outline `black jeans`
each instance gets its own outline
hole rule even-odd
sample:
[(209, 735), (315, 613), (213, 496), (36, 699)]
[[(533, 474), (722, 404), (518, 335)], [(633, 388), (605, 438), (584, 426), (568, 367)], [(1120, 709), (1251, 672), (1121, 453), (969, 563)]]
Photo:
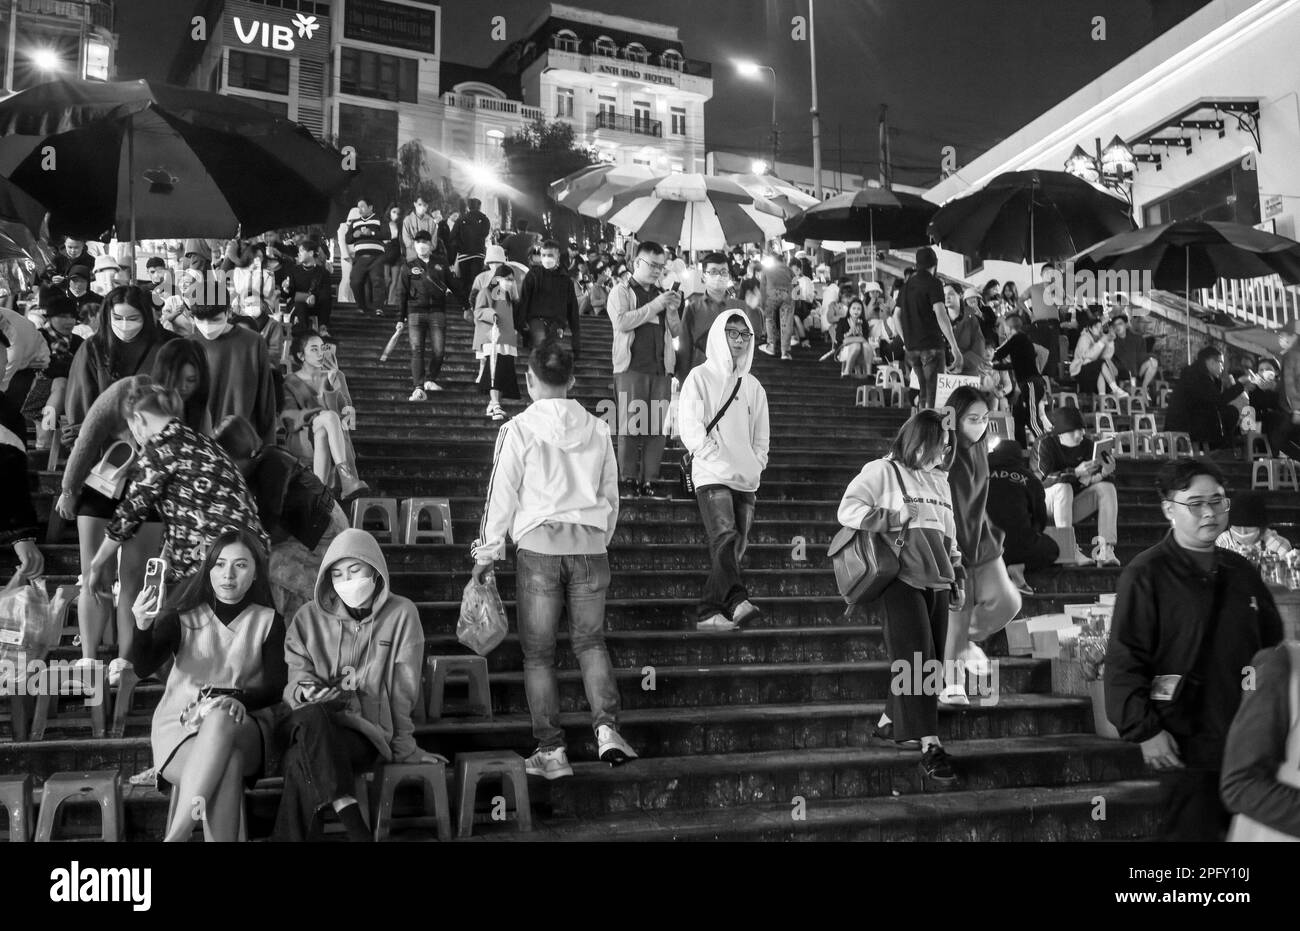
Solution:
[(446, 316), (444, 311), (414, 312), (408, 314), (407, 328), (411, 351), (411, 368), (414, 387), (422, 387), (425, 381), (437, 381), (444, 359)]
[[(1166, 842), (1223, 842), (1230, 824), (1230, 815), (1223, 803), (1219, 792), (1220, 774), (1219, 768), (1196, 766), (1189, 762), (1186, 769), (1159, 775), (1163, 795), (1159, 840)], [(1183, 737), (1174, 736), (1181, 749), (1185, 744)]]
[(729, 619), (736, 606), (749, 598), (742, 580), (741, 565), (754, 515), (756, 497), (754, 493), (737, 491), (722, 485), (710, 485), (696, 489), (697, 501), (708, 537), (711, 566), (697, 610), (697, 619), (704, 620), (719, 613)]
[(387, 296), (384, 280), (384, 253), (363, 253), (354, 257), (349, 281), (357, 306), (364, 312), (383, 309)]
[(563, 324), (554, 318), (544, 317), (532, 317), (527, 320), (527, 325), (531, 348), (536, 348), (540, 346), (547, 340), (557, 336), (558, 332), (563, 329)]
[(459, 274), (454, 280), (453, 286), (460, 301), (465, 308), (470, 308), (469, 293), (474, 281), (484, 269), (484, 256), (474, 256), (458, 261)]
[(371, 741), (356, 731), (336, 724), (327, 709), (318, 704), (308, 704), (295, 709), (282, 728), (281, 738), (288, 744), (283, 760), (284, 787), (273, 835), (274, 841), (295, 842), (319, 839), (318, 812), (337, 799), (354, 794), (356, 776), (372, 769), (379, 757), (379, 752)]
[[(881, 594), (877, 602), (883, 616), (882, 627), (887, 655), (891, 663), (891, 688), (886, 700), (886, 713), (893, 725), (894, 740), (906, 740), (938, 735), (938, 695), (943, 683), (942, 675), (935, 672), (947, 639), (949, 590), (918, 589), (896, 578)], [(894, 679), (903, 684), (902, 688), (894, 689)]]

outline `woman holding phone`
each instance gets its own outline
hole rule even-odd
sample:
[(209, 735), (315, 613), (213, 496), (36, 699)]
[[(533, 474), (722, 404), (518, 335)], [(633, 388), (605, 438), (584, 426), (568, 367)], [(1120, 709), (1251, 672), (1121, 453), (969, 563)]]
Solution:
[(244, 785), (274, 766), (274, 721), (287, 678), (284, 622), (272, 605), (265, 554), (260, 539), (243, 530), (228, 530), (213, 540), (198, 574), (185, 581), (167, 598), (157, 585), (146, 585), (131, 605), (137, 629), (129, 656), (140, 675), (148, 676), (170, 659), (175, 659), (152, 721), (151, 742), (160, 790), (180, 792), (163, 841), (187, 841), (198, 822), (203, 824), (205, 841), (234, 841), (238, 836)]
[(285, 378), (285, 397), (281, 417), (286, 430), (285, 446), (313, 470), (317, 477), (328, 486), (333, 485), (333, 473), (337, 473), (341, 487), (340, 499), (345, 501), (364, 493), (370, 487), (358, 478), (355, 455), (348, 430), (355, 428), (356, 413), (344, 374), (337, 366), (332, 345), (328, 345), (316, 334), (302, 334), (292, 340), (290, 356), (297, 369)]

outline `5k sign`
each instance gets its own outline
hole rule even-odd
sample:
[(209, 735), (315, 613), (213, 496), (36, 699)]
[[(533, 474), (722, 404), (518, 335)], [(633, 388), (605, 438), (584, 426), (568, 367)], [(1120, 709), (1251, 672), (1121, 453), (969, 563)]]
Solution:
[(311, 40), (321, 25), (317, 17), (297, 13), (289, 25), (279, 24), (253, 19), (246, 21), (238, 16), (233, 17), (234, 32), (242, 44), (283, 51), (293, 51), (296, 47), (295, 38)]

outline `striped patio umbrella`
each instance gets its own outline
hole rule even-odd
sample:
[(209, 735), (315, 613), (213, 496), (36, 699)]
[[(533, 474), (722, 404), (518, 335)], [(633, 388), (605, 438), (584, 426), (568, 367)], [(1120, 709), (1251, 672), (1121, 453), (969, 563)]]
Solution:
[(714, 250), (741, 243), (762, 243), (779, 236), (786, 225), (779, 207), (767, 200), (754, 196), (730, 179), (693, 173), (675, 173), (664, 178), (645, 182), (615, 196), (600, 217), (603, 221), (633, 232), (639, 240), (679, 246), (691, 250)]
[(627, 166), (606, 164), (586, 167), (552, 183), (549, 187), (550, 194), (559, 204), (581, 215), (599, 219), (596, 208), (607, 204), (613, 196), (634, 186), (663, 176), (644, 166)]
[(726, 175), (728, 180), (734, 181), (751, 194), (769, 201), (777, 205), (787, 219), (819, 203), (817, 198), (804, 192), (794, 185), (770, 175), (751, 174)]

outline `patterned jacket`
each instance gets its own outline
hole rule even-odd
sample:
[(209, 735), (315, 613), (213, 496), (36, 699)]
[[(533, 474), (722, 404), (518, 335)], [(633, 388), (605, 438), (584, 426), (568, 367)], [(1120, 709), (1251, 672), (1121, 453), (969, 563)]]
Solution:
[(269, 554), (269, 539), (260, 522), (256, 504), (244, 480), (223, 450), (213, 440), (199, 435), (179, 421), (173, 421), (141, 448), (127, 491), (106, 531), (109, 538), (120, 542), (132, 537), (154, 507), (161, 513), (164, 527), (163, 553), (168, 562), (168, 581), (178, 581), (198, 571), (210, 542), (228, 529), (247, 529), (258, 537)]

